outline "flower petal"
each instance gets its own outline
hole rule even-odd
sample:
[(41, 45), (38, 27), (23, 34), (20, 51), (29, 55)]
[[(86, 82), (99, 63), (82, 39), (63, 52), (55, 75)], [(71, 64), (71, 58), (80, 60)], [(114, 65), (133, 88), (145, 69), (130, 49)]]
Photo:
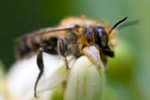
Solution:
[(64, 99), (65, 100), (101, 100), (102, 96), (103, 89), (104, 85), (104, 67), (102, 66), (98, 67), (92, 63), (90, 61), (87, 57), (83, 56), (76, 61), (70, 73), (69, 77), (65, 94)]

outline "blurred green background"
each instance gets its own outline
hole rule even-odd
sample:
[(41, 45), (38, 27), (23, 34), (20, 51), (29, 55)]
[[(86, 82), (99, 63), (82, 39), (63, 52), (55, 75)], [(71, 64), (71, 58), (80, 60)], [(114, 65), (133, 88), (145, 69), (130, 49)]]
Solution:
[[(109, 100), (150, 100), (150, 47), (149, 43), (150, 33), (149, 34), (150, 26), (150, 12), (148, 11), (150, 8), (150, 0), (11, 0), (3, 0), (0, 4), (0, 30), (0, 60), (4, 63), (6, 71), (10, 67), (13, 62), (15, 62), (14, 43), (15, 38), (25, 33), (44, 27), (52, 26), (56, 25), (62, 19), (69, 16), (78, 16), (84, 14), (89, 17), (101, 20), (108, 21), (112, 25), (125, 16), (128, 16), (129, 20), (131, 21), (136, 19), (140, 21), (138, 24), (133, 26), (129, 26), (119, 31), (119, 37), (123, 40), (127, 42), (127, 47), (122, 51), (126, 51), (118, 54), (122, 54), (127, 60), (120, 59), (125, 64), (130, 64), (125, 66), (119, 65), (116, 67), (110, 67), (110, 71), (108, 71), (108, 80), (107, 84), (108, 86), (106, 99)], [(113, 62), (115, 61), (111, 60), (112, 66), (116, 66)]]

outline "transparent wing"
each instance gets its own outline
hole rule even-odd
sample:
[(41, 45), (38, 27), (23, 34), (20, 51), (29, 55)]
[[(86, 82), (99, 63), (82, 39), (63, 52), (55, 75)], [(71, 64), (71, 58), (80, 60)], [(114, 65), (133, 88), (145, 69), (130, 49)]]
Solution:
[(29, 33), (27, 33), (24, 35), (16, 39), (15, 41), (17, 41), (24, 38), (29, 38), (37, 35), (44, 34), (57, 31), (70, 30), (74, 29), (75, 28), (80, 27), (77, 25), (67, 25), (69, 26), (65, 26), (51, 27), (43, 28), (39, 30), (34, 31)]

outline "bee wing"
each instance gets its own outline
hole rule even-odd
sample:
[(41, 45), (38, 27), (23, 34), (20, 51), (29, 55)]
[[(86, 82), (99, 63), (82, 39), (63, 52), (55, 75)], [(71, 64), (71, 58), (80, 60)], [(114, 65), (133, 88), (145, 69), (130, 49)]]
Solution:
[(66, 30), (70, 30), (80, 27), (77, 25), (70, 25), (66, 26), (52, 27), (42, 28), (42, 29), (31, 32), (24, 35), (14, 40), (17, 41), (21, 39), (24, 39), (33, 37), (37, 35), (41, 35), (52, 32), (61, 31)]
[(58, 38), (59, 37), (65, 37), (65, 35), (69, 32), (59, 32), (61, 31), (70, 30), (70, 31), (78, 27), (78, 26), (74, 24), (74, 25), (63, 26), (53, 27), (44, 28), (30, 33), (28, 33), (16, 39), (15, 38), (16, 49), (15, 47), (16, 51), (15, 49), (17, 56), (17, 58), (21, 58), (28, 54), (28, 53), (32, 52), (33, 46), (35, 47), (34, 50), (35, 51), (37, 51), (39, 49), (39, 45), (42, 44), (43, 41), (47, 41), (49, 38), (54, 37)]
[(51, 27), (46, 28), (33, 32), (35, 33), (39, 33), (39, 34), (43, 33), (52, 32), (66, 30), (70, 30), (78, 27), (78, 25), (68, 25), (70, 26), (66, 26), (54, 27), (53, 28)]

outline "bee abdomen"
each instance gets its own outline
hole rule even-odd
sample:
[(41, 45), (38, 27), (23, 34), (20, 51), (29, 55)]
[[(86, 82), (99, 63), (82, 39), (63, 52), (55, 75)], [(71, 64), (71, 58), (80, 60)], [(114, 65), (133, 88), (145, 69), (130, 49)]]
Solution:
[(57, 54), (57, 39), (56, 37), (52, 37), (48, 39), (41, 39), (43, 38), (39, 39), (35, 39), (35, 38), (33, 39), (29, 38), (31, 39), (27, 38), (29, 39), (25, 39), (18, 44), (16, 48), (17, 56), (17, 58), (24, 58), (26, 56), (30, 55), (31, 53), (35, 53), (40, 49), (38, 48), (43, 48), (44, 50), (44, 52), (46, 52), (50, 54)]
[(16, 48), (17, 58), (20, 58), (18, 59), (22, 58), (31, 52), (32, 50), (26, 43), (23, 43), (19, 44)]

